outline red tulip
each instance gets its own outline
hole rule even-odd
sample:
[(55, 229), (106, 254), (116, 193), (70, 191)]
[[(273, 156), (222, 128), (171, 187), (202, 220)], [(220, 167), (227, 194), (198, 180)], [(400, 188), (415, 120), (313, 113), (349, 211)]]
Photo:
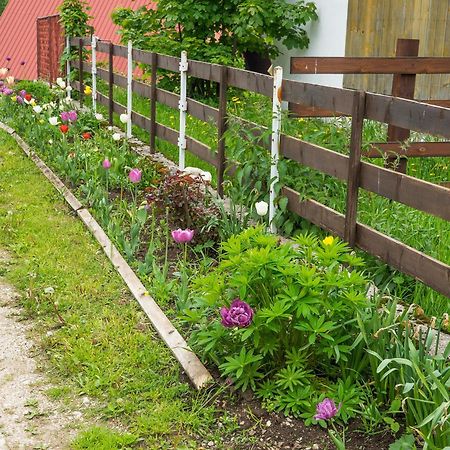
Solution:
[(62, 124), (60, 127), (60, 131), (65, 134), (66, 133), (69, 131), (69, 126), (65, 124)]
[(25, 95), (25, 98), (29, 103), (32, 99), (32, 95), (28, 93)]
[(83, 139), (87, 140), (91, 139), (92, 135), (91, 137), (91, 133), (87, 132), (86, 132), (82, 134)]

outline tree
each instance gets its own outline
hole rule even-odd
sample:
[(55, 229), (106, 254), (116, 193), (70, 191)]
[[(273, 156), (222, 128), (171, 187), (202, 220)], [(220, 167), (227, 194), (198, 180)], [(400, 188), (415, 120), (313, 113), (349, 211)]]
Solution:
[(75, 37), (80, 37), (87, 36), (93, 32), (93, 27), (87, 24), (91, 18), (88, 13), (90, 8), (85, 0), (64, 0), (58, 9), (60, 14), (60, 20), (63, 26), (64, 30), (66, 36)]
[(285, 0), (159, 0), (157, 10), (142, 8), (136, 11), (128, 9), (117, 9), (113, 15), (114, 22), (122, 27), (123, 40), (131, 39), (137, 46), (158, 51), (164, 50), (173, 54), (187, 48), (191, 57), (195, 57), (213, 62), (236, 63), (238, 59), (251, 53), (266, 57), (273, 57), (279, 55), (278, 41), (289, 49), (307, 47), (310, 42), (304, 27), (309, 22), (317, 19), (315, 3), (299, 0), (295, 3), (289, 3)]

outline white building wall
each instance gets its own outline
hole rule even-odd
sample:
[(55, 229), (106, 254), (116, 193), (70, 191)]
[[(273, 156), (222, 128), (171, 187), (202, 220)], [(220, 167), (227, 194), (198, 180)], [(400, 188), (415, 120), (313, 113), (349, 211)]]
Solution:
[(274, 66), (281, 65), (284, 70), (284, 78), (324, 85), (336, 87), (342, 87), (343, 81), (343, 75), (337, 74), (303, 75), (294, 75), (290, 73), (290, 58), (293, 56), (345, 56), (345, 50), (347, 27), (348, 0), (313, 0), (317, 7), (317, 11), (319, 18), (317, 21), (310, 23), (306, 27), (310, 41), (309, 49), (296, 49), (288, 50), (282, 46), (282, 54), (272, 62)]

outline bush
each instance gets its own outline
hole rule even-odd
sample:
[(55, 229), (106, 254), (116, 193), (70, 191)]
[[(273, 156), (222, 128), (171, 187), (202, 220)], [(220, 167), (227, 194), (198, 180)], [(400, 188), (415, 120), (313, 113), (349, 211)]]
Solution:
[(331, 237), (321, 241), (311, 235), (303, 235), (296, 238), (296, 247), (286, 244), (278, 245), (277, 237), (267, 234), (260, 228), (251, 228), (222, 244), (221, 260), (217, 268), (207, 275), (194, 280), (190, 307), (183, 315), (184, 319), (193, 325), (191, 344), (204, 358), (218, 365), (222, 374), (232, 380), (236, 387), (244, 390), (250, 387), (265, 399), (271, 401), (276, 408), (300, 413), (309, 408), (314, 400), (313, 391), (321, 392), (318, 375), (335, 378), (344, 372), (347, 360), (359, 330), (356, 318), (357, 312), (369, 305), (365, 293), (367, 281), (361, 273), (352, 269), (361, 265), (361, 260), (352, 254), (344, 244)]

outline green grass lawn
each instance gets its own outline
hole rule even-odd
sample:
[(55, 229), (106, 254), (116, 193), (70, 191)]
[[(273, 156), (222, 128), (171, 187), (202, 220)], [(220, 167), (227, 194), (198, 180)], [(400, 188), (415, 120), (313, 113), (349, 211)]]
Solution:
[[(11, 137), (1, 131), (0, 137), (0, 246), (13, 253), (14, 263), (4, 275), (25, 294), (22, 301), (27, 314), (36, 321), (36, 336), (45, 350), (49, 363), (49, 368), (63, 389), (54, 391), (59, 395), (88, 395), (98, 400), (98, 405), (91, 413), (102, 418), (106, 424), (117, 419), (125, 426), (126, 433), (111, 432), (106, 428), (93, 428), (80, 435), (74, 448), (81, 449), (124, 448), (143, 439), (151, 449), (197, 448), (195, 441), (197, 435), (213, 436), (214, 409), (206, 405), (209, 394), (199, 394), (193, 391), (186, 382), (180, 380), (180, 367), (163, 343), (158, 339), (145, 316), (128, 293), (125, 286), (97, 244), (77, 218), (69, 211), (60, 196), (22, 152)], [(44, 293), (47, 287), (54, 288), (54, 295)], [(59, 321), (56, 309), (64, 322)]]

